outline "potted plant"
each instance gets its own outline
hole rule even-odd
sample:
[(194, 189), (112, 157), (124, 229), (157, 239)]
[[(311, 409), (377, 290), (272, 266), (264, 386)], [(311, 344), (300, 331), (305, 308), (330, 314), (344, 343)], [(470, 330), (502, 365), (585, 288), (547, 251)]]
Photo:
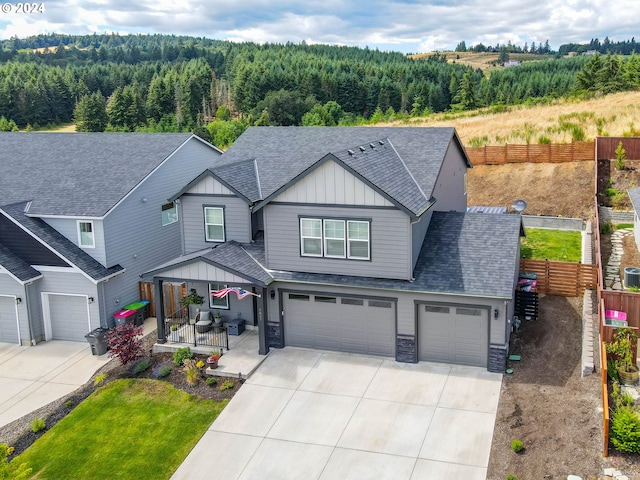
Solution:
[(218, 361), (221, 356), (219, 353), (213, 353), (212, 355), (208, 357), (206, 362), (208, 367), (208, 368), (215, 369), (218, 367)]
[(191, 319), (191, 314), (190, 307), (193, 305), (202, 305), (204, 302), (204, 297), (198, 294), (195, 288), (191, 288), (189, 294), (182, 298), (180, 302), (183, 306), (187, 308), (188, 315)]
[(620, 380), (625, 385), (637, 384), (640, 374), (635, 359), (633, 358), (634, 346), (637, 341), (637, 336), (633, 329), (626, 327), (618, 329), (613, 337), (613, 341), (606, 344), (606, 351), (614, 356), (613, 361)]
[(171, 341), (176, 343), (180, 341), (180, 337), (179, 332), (180, 325), (178, 324), (172, 324), (170, 328), (171, 332)]
[(223, 317), (220, 311), (219, 310), (215, 310), (213, 314), (214, 321), (217, 325), (218, 324), (222, 323)]

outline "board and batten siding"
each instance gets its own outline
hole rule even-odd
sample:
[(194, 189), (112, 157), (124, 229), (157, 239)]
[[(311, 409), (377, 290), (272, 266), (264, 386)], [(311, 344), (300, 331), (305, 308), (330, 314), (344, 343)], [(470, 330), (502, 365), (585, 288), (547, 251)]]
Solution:
[(206, 169), (214, 165), (220, 153), (199, 140), (192, 137), (163, 162), (157, 169), (146, 178), (118, 205), (104, 217), (104, 225), (107, 259), (107, 266), (120, 265), (127, 270), (104, 284), (103, 314), (104, 320), (118, 311), (125, 305), (139, 299), (139, 288), (140, 274), (176, 257), (182, 253), (182, 247), (180, 221), (163, 226), (161, 208), (171, 196), (175, 194)]
[[(106, 267), (106, 254), (104, 232), (103, 222), (100, 220), (77, 218), (78, 219), (58, 218), (43, 218), (44, 221), (100, 263)], [(79, 243), (78, 228), (78, 221), (93, 222), (95, 248), (90, 248), (80, 247)]]
[(319, 204), (353, 205), (366, 206), (385, 206), (390, 207), (394, 205), (383, 196), (335, 162), (330, 159), (290, 187), (275, 198), (273, 202), (289, 202)]
[(248, 204), (238, 197), (222, 195), (190, 195), (181, 196), (180, 207), (182, 218), (184, 253), (186, 254), (216, 245), (216, 242), (207, 242), (205, 239), (204, 206), (224, 207), (225, 237), (226, 241), (233, 240), (243, 243), (251, 242), (251, 215)]
[[(265, 244), (268, 267), (272, 269), (305, 272), (377, 277), (381, 278), (410, 279), (412, 271), (410, 245), (411, 231), (409, 217), (399, 210), (390, 208), (352, 208), (335, 206), (311, 205), (288, 205), (271, 203), (264, 208), (265, 222)], [(316, 218), (362, 219), (370, 219), (370, 260), (356, 260), (310, 257), (301, 255), (299, 217)]]
[[(30, 339), (30, 335), (28, 321), (28, 314), (26, 292), (26, 287), (20, 284), (13, 278), (0, 266), (0, 295), (3, 296), (16, 297), (21, 298), (22, 302), (16, 305), (17, 309), (19, 327), (20, 343), (23, 345), (29, 345)], [(16, 301), (12, 298), (14, 302)]]
[[(179, 279), (183, 279), (186, 281), (203, 281), (207, 282), (228, 284), (230, 285), (239, 283), (244, 284), (249, 283), (249, 281), (241, 277), (228, 272), (205, 262), (195, 262), (184, 265), (168, 270), (162, 272), (161, 276), (166, 278)], [(206, 298), (209, 293), (198, 293)]]
[(436, 202), (432, 209), (435, 211), (450, 211), (465, 212), (467, 207), (467, 195), (464, 190), (465, 186), (465, 175), (467, 172), (467, 167), (461, 152), (456, 148), (454, 143), (450, 143), (435, 184), (433, 192)]

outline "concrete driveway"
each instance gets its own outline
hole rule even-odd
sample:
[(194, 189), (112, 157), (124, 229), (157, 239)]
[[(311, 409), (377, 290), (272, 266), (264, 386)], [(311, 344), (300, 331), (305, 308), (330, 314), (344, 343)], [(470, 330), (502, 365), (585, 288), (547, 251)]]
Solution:
[(223, 479), (361, 479), (449, 479), (484, 480), (486, 476), (502, 377), (482, 369), (429, 363), (405, 364), (376, 357), (324, 352), (288, 347), (282, 350), (274, 350), (243, 386), (205, 434), (173, 476), (172, 480)]
[(107, 355), (93, 356), (88, 343), (53, 340), (29, 347), (25, 347), (7, 343), (0, 343), (0, 426), (3, 426), (41, 407), (70, 393), (88, 381), (96, 371), (109, 360)]

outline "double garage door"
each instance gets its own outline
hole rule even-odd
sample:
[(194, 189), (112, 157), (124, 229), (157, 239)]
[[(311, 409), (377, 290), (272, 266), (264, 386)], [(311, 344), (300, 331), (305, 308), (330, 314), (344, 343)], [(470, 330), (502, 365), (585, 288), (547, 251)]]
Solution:
[(396, 308), (395, 301), (384, 299), (350, 297), (328, 294), (297, 293), (283, 292), (284, 329), (285, 345), (346, 352), (388, 356), (394, 356), (395, 334), (395, 316)]
[(88, 301), (86, 296), (82, 295), (71, 295), (46, 293), (48, 294), (43, 294), (46, 309), (48, 306), (48, 316), (51, 328), (50, 333), (50, 338), (58, 340), (86, 341), (85, 336), (90, 330), (88, 311)]
[(419, 354), (419, 359), (423, 361), (429, 361), (486, 367), (488, 359), (488, 308), (450, 305), (428, 305), (418, 304), (419, 314), (418, 334)]
[(12, 296), (0, 296), (0, 342), (18, 343), (18, 327), (16, 315), (16, 299)]

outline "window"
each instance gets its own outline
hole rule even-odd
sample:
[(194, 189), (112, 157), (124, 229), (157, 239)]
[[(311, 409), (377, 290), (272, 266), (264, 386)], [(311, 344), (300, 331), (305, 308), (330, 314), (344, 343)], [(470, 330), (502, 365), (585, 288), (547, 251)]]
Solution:
[(79, 246), (85, 248), (95, 248), (95, 239), (93, 225), (93, 221), (77, 221), (78, 229)]
[(351, 305), (362, 306), (364, 305), (364, 301), (363, 299), (351, 298), (341, 298), (341, 304), (346, 305)]
[(369, 222), (361, 221), (348, 221), (348, 257), (351, 258), (364, 259), (369, 260)]
[(456, 308), (456, 314), (459, 315), (480, 316), (482, 315), (482, 310), (478, 309), (468, 308)]
[(300, 232), (301, 252), (302, 256), (309, 256), (333, 258), (345, 258), (361, 260), (370, 260), (370, 250), (369, 221), (330, 219), (300, 218)]
[(345, 222), (342, 220), (324, 220), (325, 255), (325, 256), (343, 258), (345, 257)]
[(209, 283), (208, 287), (209, 289), (209, 304), (210, 308), (223, 309), (229, 309), (229, 304), (228, 295), (221, 298), (215, 297), (212, 293), (226, 288), (226, 285), (217, 283)]
[(174, 223), (178, 221), (178, 216), (177, 207), (174, 201), (166, 204), (162, 205), (161, 209), (162, 213), (162, 226), (165, 226)]
[(303, 255), (310, 256), (322, 256), (322, 237), (321, 220), (317, 219), (306, 219), (304, 218), (300, 220), (301, 242), (301, 250)]
[(439, 313), (448, 314), (451, 312), (450, 311), (449, 307), (440, 306), (436, 306), (426, 305), (425, 307), (425, 311), (428, 312)]
[(371, 300), (370, 299), (368, 303), (369, 307), (386, 308), (392, 308), (392, 303), (388, 301)]
[(309, 295), (297, 294), (289, 294), (288, 297), (291, 300), (310, 301)]
[(314, 302), (329, 303), (336, 303), (336, 299), (335, 297), (321, 296), (316, 295), (314, 299), (316, 301)]
[(220, 207), (204, 207), (205, 229), (205, 235), (206, 241), (217, 242), (225, 242), (224, 221), (224, 209)]

